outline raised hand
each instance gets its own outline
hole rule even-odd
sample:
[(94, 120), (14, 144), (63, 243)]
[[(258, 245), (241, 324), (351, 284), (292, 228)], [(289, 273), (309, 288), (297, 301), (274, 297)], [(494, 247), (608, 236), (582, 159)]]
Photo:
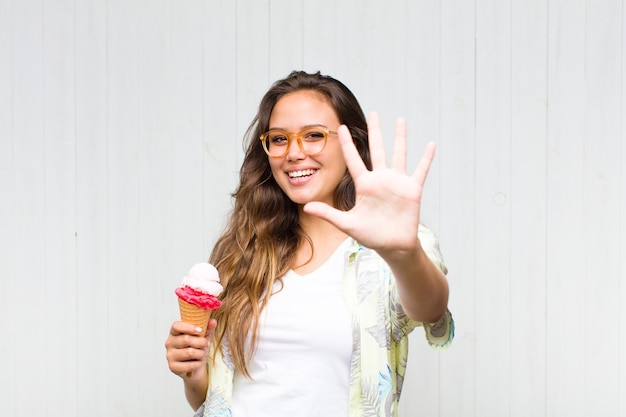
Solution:
[(372, 162), (372, 171), (368, 170), (355, 147), (347, 127), (341, 126), (338, 131), (339, 138), (346, 163), (355, 184), (356, 194), (355, 206), (347, 212), (341, 211), (321, 202), (311, 202), (305, 205), (304, 211), (328, 221), (364, 245), (380, 252), (413, 251), (420, 245), (417, 236), (419, 222), (422, 191), (435, 151), (435, 143), (428, 143), (421, 160), (412, 175), (406, 174), (406, 124), (403, 118), (396, 121), (395, 137), (391, 167), (387, 167), (383, 138), (377, 113), (371, 113), (368, 121), (369, 143)]

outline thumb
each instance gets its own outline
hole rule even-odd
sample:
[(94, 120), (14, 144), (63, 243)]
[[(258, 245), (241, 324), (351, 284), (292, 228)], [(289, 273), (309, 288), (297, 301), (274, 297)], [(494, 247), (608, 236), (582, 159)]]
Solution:
[(348, 217), (346, 212), (334, 208), (326, 203), (320, 202), (310, 202), (304, 205), (303, 209), (305, 213), (316, 216), (329, 222), (341, 230), (345, 232), (347, 227), (347, 223)]

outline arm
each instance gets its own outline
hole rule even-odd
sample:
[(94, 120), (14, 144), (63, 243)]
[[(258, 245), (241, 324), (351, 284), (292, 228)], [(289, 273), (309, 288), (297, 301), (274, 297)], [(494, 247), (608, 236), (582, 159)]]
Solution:
[(167, 360), (171, 371), (183, 379), (186, 399), (192, 408), (196, 410), (204, 403), (209, 383), (207, 363), (209, 352), (209, 345), (216, 324), (216, 320), (210, 320), (207, 329), (207, 335), (203, 337), (199, 335), (202, 330), (188, 323), (177, 321), (171, 326), (170, 333), (165, 343)]
[(428, 257), (420, 244), (414, 251), (406, 252), (393, 251), (389, 252), (379, 251), (380, 255), (390, 267), (395, 277), (401, 303), (406, 314), (411, 320), (427, 323), (435, 323), (443, 316), (447, 309), (449, 289), (446, 277), (443, 273)]
[(321, 202), (310, 202), (304, 206), (305, 212), (323, 218), (364, 245), (377, 251), (390, 267), (396, 279), (400, 298), (406, 314), (413, 320), (429, 323), (437, 322), (446, 311), (448, 298), (448, 283), (442, 271), (426, 255), (418, 237), (422, 190), (434, 156), (435, 147), (433, 143), (428, 144), (413, 175), (406, 175), (406, 122), (398, 118), (391, 168), (387, 167), (383, 140), (377, 113), (372, 113), (368, 121), (369, 143), (373, 170), (368, 170), (357, 151), (347, 128), (341, 125), (338, 134), (346, 164), (355, 184), (356, 196), (354, 207), (346, 213)]
[(196, 410), (203, 404), (206, 398), (206, 394), (208, 389), (208, 374), (206, 370), (203, 372), (197, 372), (191, 375), (199, 374), (195, 379), (183, 377), (185, 390), (185, 395), (188, 402), (193, 409)]

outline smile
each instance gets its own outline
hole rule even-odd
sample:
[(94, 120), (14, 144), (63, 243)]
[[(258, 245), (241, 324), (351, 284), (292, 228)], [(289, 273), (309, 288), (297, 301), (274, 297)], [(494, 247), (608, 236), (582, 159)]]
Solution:
[(315, 173), (317, 171), (313, 169), (308, 169), (304, 170), (292, 171), (288, 172), (288, 176), (291, 178), (299, 178), (309, 176)]

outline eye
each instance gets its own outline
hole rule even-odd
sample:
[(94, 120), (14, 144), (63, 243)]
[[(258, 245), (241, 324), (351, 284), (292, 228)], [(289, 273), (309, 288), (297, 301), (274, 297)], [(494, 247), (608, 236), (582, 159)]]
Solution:
[(273, 133), (269, 135), (269, 141), (271, 145), (279, 146), (283, 146), (287, 144), (288, 143), (288, 139), (286, 135), (282, 133), (278, 132), (277, 133)]
[(322, 140), (325, 138), (325, 134), (323, 131), (317, 130), (307, 130), (302, 136), (303, 140), (304, 140), (308, 142), (313, 142), (317, 141)]

